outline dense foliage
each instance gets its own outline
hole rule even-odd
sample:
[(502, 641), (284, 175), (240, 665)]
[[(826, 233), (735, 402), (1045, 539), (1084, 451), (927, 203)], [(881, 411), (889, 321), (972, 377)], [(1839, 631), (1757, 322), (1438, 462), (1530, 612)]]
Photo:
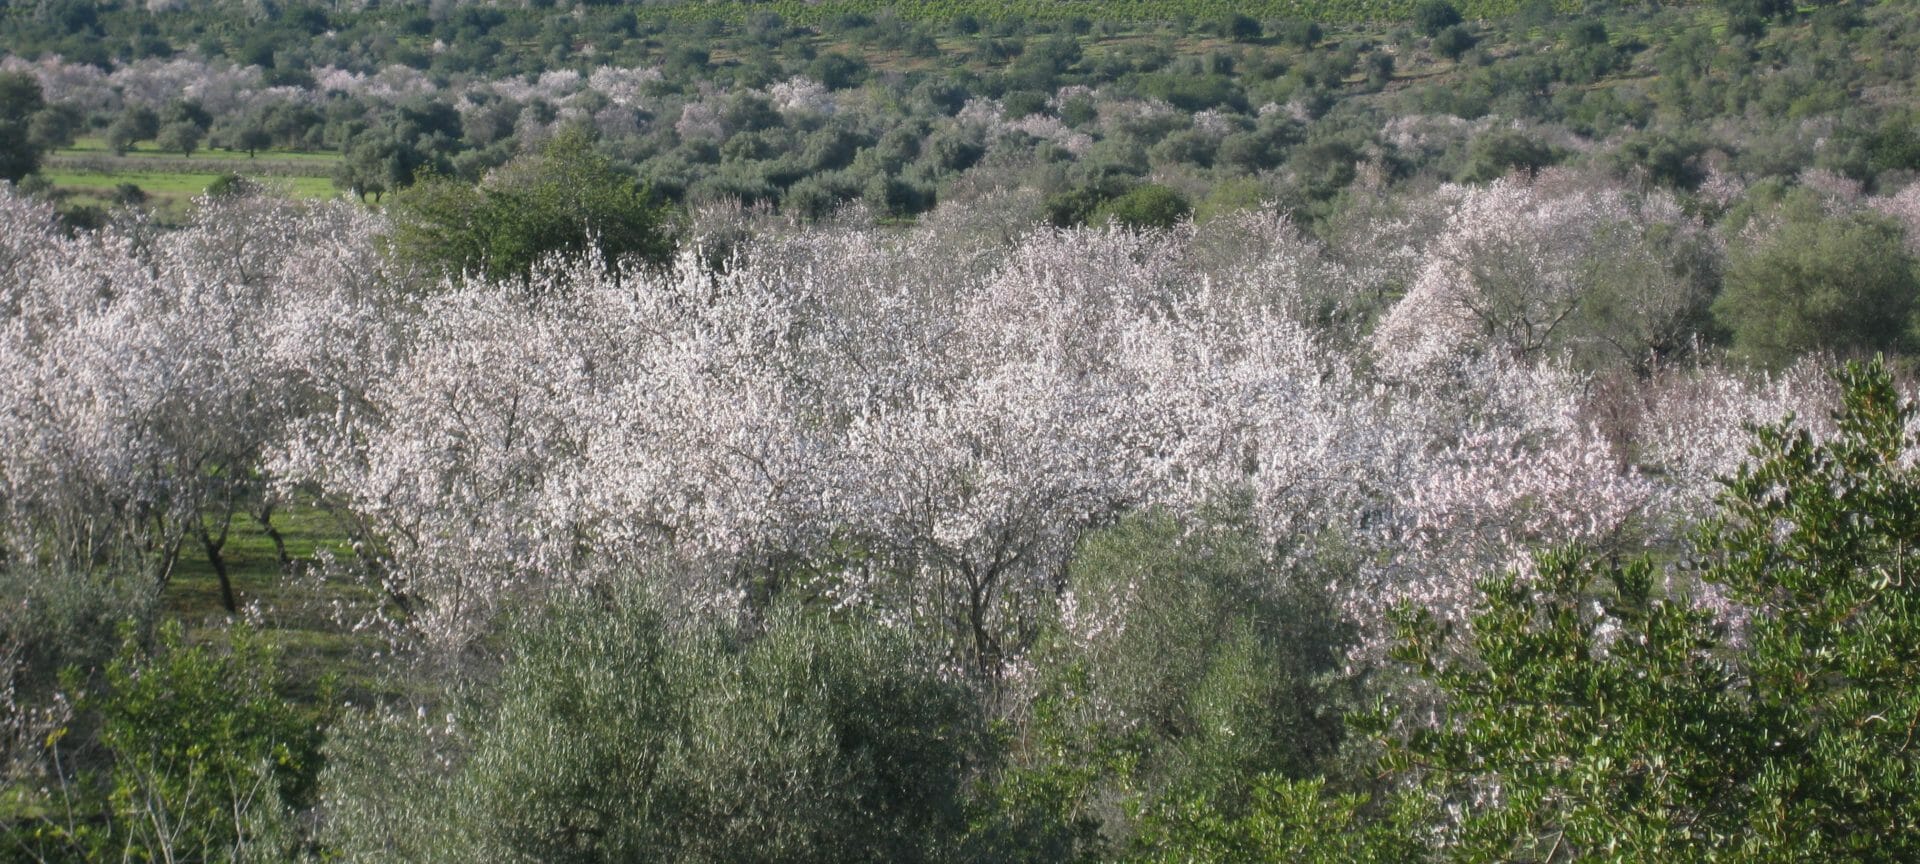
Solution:
[[(1837, 5), (1814, 14), (1748, 4), (1598, 7), (1577, 18), (1552, 4), (1380, 3), (1361, 12), (1330, 3), (1283, 9), (1047, 4), (1028, 13), (919, 4), (883, 10), (821, 4), (417, 4), (230, 3), (220, 0), (93, 4), (48, 1), (0, 20), (4, 72), (34, 77), (44, 97), (6, 100), (23, 117), (1, 124), (19, 177), (44, 153), (63, 171), (100, 166), (94, 157), (59, 153), (80, 138), (117, 150), (163, 148), (189, 169), (200, 151), (329, 151), (338, 162), (259, 167), (331, 175), (340, 188), (375, 198), (431, 176), (473, 183), (566, 130), (587, 131), (611, 166), (675, 202), (745, 201), (813, 220), (851, 203), (905, 217), (986, 188), (1030, 187), (1071, 206), (1028, 206), (1018, 218), (1078, 223), (1106, 202), (1148, 188), (1152, 213), (1111, 214), (1132, 225), (1163, 224), (1176, 196), (1203, 215), (1216, 203), (1275, 201), (1310, 223), (1338, 216), (1352, 195), (1383, 185), (1488, 180), (1563, 163), (1601, 165), (1698, 198), (1710, 213), (1750, 183), (1818, 171), (1858, 184), (1852, 194), (1896, 192), (1920, 163), (1904, 93), (1918, 30), (1906, 4)], [(103, 215), (72, 206), (73, 218), (95, 225)]]
[(1696, 541), (1695, 581), (1661, 576), (1649, 561), (1605, 562), (1580, 549), (1542, 555), (1531, 578), (1508, 576), (1485, 582), (1479, 607), (1460, 635), (1412, 609), (1396, 657), (1436, 685), (1444, 701), (1439, 721), (1398, 738), (1393, 717), (1378, 717), (1376, 728), (1393, 739), (1384, 764), (1415, 776), (1439, 802), (1466, 802), (1434, 855), (1448, 860), (1745, 861), (1904, 861), (1919, 811), (1910, 792), (1917, 769), (1907, 736), (1920, 714), (1914, 696), (1914, 602), (1906, 578), (1920, 484), (1912, 466), (1914, 406), (1900, 396), (1884, 367), (1852, 365), (1841, 376), (1845, 393), (1832, 440), (1821, 442), (1785, 424), (1760, 428), (1748, 463), (1734, 476)]
[(552, 256), (588, 256), (604, 267), (664, 261), (672, 249), (666, 215), (633, 180), (612, 170), (581, 133), (570, 133), (547, 143), (538, 155), (522, 158), (495, 172), (481, 185), (473, 188), (453, 179), (429, 178), (397, 194), (392, 203), (394, 255), (424, 268), (435, 278), (475, 273), (494, 279), (529, 276), (535, 264)]
[[(72, 759), (97, 746), (102, 773), (55, 774), (58, 790), (42, 790), (49, 806), (36, 813), (14, 815), (8, 854), (21, 860), (283, 860), (297, 855), (302, 844), (294, 814), (312, 806), (319, 765), (320, 719), (314, 711), (287, 704), (271, 649), (254, 633), (237, 629), (219, 649), (186, 644), (177, 622), (161, 627), (151, 652), (130, 634), (117, 656), (105, 666), (99, 696), (83, 695), (79, 707), (98, 721), (88, 740), (68, 741), (70, 727), (59, 727), (46, 737), (45, 748)], [(84, 695), (77, 677), (68, 685)]]
[[(395, 775), (431, 777), (434, 752), (393, 752), (348, 733), (334, 743), (332, 809), (344, 816), (333, 837), (341, 854), (359, 861), (527, 860), (560, 862), (689, 861), (889, 862), (938, 860), (963, 829), (962, 794), (979, 729), (964, 687), (941, 679), (900, 634), (865, 622), (838, 623), (778, 614), (747, 632), (703, 624), (675, 628), (651, 601), (625, 594), (564, 603), (516, 633), (495, 690), (469, 707), (436, 746), (463, 752), (457, 772), (412, 789), (416, 799), (394, 812), (381, 795)], [(408, 717), (386, 721), (405, 729)]]

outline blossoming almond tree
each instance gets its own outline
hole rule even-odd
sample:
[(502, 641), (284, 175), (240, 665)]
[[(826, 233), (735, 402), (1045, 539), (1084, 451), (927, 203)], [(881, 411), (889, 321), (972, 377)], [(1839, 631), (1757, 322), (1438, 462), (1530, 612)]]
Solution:
[[(1395, 336), (1450, 331), (1454, 306), (1423, 304), (1421, 287), (1397, 304), (1361, 351), (1350, 328), (1403, 268), (1373, 266), (1270, 219), (1244, 217), (1164, 231), (1005, 229), (937, 210), (922, 228), (880, 229), (851, 220), (806, 229), (761, 218), (727, 257), (689, 250), (668, 266), (609, 272), (591, 263), (546, 262), (515, 285), (465, 276), (414, 295), (393, 286), (423, 284), (374, 248), (381, 221), (349, 206), (293, 207), (255, 200), (207, 205), (194, 228), (173, 234), (115, 230), (66, 240), (43, 208), (8, 198), (5, 368), (14, 381), (0, 423), (8, 546), (86, 558), (98, 537), (159, 561), (195, 539), (217, 557), (223, 513), (318, 497), (351, 525), (357, 550), (412, 632), (446, 648), (469, 644), (520, 598), (629, 578), (665, 580), (692, 606), (750, 616), (776, 593), (795, 592), (950, 639), (953, 668), (991, 676), (1018, 656), (1059, 598), (1064, 570), (1084, 532), (1141, 509), (1190, 518), (1228, 499), (1245, 503), (1269, 556), (1340, 582), (1349, 617), (1368, 622), (1403, 598), (1452, 616), (1478, 573), (1521, 560), (1526, 546), (1571, 538), (1625, 548), (1666, 542), (1727, 451), (1695, 432), (1772, 398), (1707, 367), (1690, 387), (1660, 384), (1623, 434), (1595, 430), (1586, 375), (1535, 356)], [(1425, 217), (1388, 227), (1406, 256), (1436, 246), (1422, 280), (1436, 286), (1527, 243), (1540, 247), (1598, 213), (1641, 249), (1653, 233), (1692, 231), (1675, 211), (1569, 180), (1433, 193), (1382, 212), (1455, 211), (1440, 237), (1423, 241)], [(1584, 296), (1597, 240), (1580, 256), (1519, 261), (1561, 297)], [(1501, 202), (1545, 220), (1516, 241), (1481, 235), (1463, 212), (1498, 214)]]
[(1681, 353), (1705, 314), (1712, 274), (1712, 250), (1675, 201), (1664, 193), (1635, 194), (1565, 172), (1551, 171), (1534, 178), (1509, 177), (1465, 192), (1440, 236), (1425, 251), (1425, 264), (1403, 299), (1387, 315), (1373, 337), (1383, 366), (1403, 370), (1477, 351), (1497, 351), (1528, 361), (1540, 358), (1551, 348), (1597, 353), (1614, 364), (1623, 362), (1644, 369), (1647, 361)]
[[(289, 418), (306, 409), (296, 369), (284, 362), (271, 320), (317, 285), (350, 287), (372, 257), (372, 220), (339, 208), (313, 209), (263, 201), (206, 201), (192, 228), (162, 235), (124, 229), (71, 239), (60, 236), (44, 211), (10, 196), (0, 206), (10, 224), (3, 256), (11, 262), (0, 356), (11, 382), (0, 417), (0, 480), (9, 549), (84, 568), (106, 556), (131, 556), (143, 560), (164, 584), (183, 542), (199, 541), (218, 571), (228, 523), (242, 506), (265, 515), (258, 455)], [(223, 601), (236, 605), (222, 569)]]

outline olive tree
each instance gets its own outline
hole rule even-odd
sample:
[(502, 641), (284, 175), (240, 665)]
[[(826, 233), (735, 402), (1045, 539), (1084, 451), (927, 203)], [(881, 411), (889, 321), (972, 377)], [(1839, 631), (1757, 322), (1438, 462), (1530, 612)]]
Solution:
[(1905, 250), (1903, 232), (1896, 223), (1876, 214), (1861, 213), (1829, 218), (1817, 215), (1791, 216), (1773, 235), (1731, 256), (1722, 292), (1712, 306), (1714, 316), (1731, 333), (1734, 356), (1759, 365), (1776, 369), (1811, 351), (1865, 352), (1900, 349), (1909, 345), (1920, 284), (1912, 255)]
[[(456, 702), (443, 727), (437, 715), (426, 729), (403, 716), (358, 724), (333, 750), (324, 802), (337, 815), (326, 837), (330, 846), (353, 860), (515, 860), (562, 862), (910, 862), (934, 860), (964, 829), (962, 802), (978, 727), (970, 694), (920, 658), (900, 632), (861, 622), (837, 622), (788, 609), (751, 628), (681, 623), (642, 591), (618, 590), (562, 603), (516, 628), (496, 689)], [(411, 755), (395, 744), (393, 729), (416, 743)], [(396, 772), (418, 780), (402, 787), (388, 781)]]

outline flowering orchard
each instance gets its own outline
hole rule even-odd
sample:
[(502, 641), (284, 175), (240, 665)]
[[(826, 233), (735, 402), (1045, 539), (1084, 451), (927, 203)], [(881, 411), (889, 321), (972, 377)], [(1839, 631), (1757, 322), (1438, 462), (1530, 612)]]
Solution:
[[(694, 607), (750, 618), (773, 593), (797, 593), (874, 619), (947, 635), (955, 665), (993, 675), (1015, 662), (1063, 600), (1065, 570), (1085, 532), (1139, 511), (1188, 517), (1221, 505), (1245, 506), (1274, 562), (1320, 563), (1363, 630), (1404, 600), (1456, 615), (1476, 578), (1543, 543), (1579, 541), (1617, 549), (1669, 547), (1741, 451), (1740, 424), (1821, 413), (1828, 391), (1803, 368), (1765, 379), (1709, 367), (1655, 373), (1632, 391), (1625, 429), (1602, 430), (1596, 377), (1566, 364), (1562, 339), (1610, 339), (1621, 350), (1657, 355), (1684, 309), (1595, 300), (1625, 261), (1646, 258), (1675, 305), (1697, 289), (1678, 257), (1712, 259), (1714, 247), (1670, 200), (1548, 178), (1438, 191), (1401, 209), (1439, 209), (1407, 243), (1426, 261), (1398, 301), (1377, 260), (1354, 262), (1279, 218), (1246, 214), (1164, 232), (1031, 229), (1011, 239), (932, 227), (884, 230), (849, 221), (813, 228), (766, 226), (719, 265), (691, 251), (665, 269), (619, 275), (555, 260), (524, 282), (455, 281), (418, 295), (388, 288), (407, 281), (378, 250), (381, 220), (346, 205), (297, 206), (258, 198), (204, 202), (191, 229), (157, 234), (136, 223), (68, 239), (42, 206), (9, 196), (0, 207), (5, 391), (0, 401), (0, 514), (7, 557), (140, 560), (161, 582), (187, 543), (215, 556), (233, 514), (318, 503), (350, 525), (360, 573), (384, 588), (383, 613), (428, 644), (457, 648), (489, 630), (505, 607), (620, 580), (647, 579)], [(1377, 329), (1327, 308), (1362, 308), (1388, 297)]]

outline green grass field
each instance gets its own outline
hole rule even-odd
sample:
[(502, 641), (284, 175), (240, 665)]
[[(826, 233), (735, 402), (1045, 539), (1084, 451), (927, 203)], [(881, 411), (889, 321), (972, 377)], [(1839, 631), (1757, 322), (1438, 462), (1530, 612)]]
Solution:
[(75, 203), (110, 208), (116, 203), (116, 189), (124, 184), (133, 184), (148, 196), (147, 207), (164, 220), (177, 221), (184, 217), (192, 199), (205, 193), (209, 185), (225, 175), (238, 175), (281, 188), (294, 198), (327, 199), (340, 194), (329, 177), (341, 158), (333, 153), (262, 151), (253, 158), (242, 152), (203, 149), (190, 157), (148, 146), (115, 155), (100, 137), (84, 137), (68, 147), (49, 154), (43, 172), (58, 191)]
[[(158, 214), (177, 220), (184, 216), (193, 198), (204, 194), (210, 184), (229, 173), (245, 175), (243, 171), (223, 171), (211, 165), (208, 172), (139, 171), (74, 171), (54, 169), (43, 172), (56, 189), (67, 194), (77, 203), (112, 206), (116, 189), (122, 184), (132, 184), (148, 195), (148, 206)], [(326, 199), (341, 194), (326, 177), (264, 177), (260, 182), (285, 189), (292, 197), (308, 199)]]
[[(200, 149), (188, 158), (226, 163), (293, 163), (314, 166), (322, 172), (328, 171), (341, 160), (338, 153), (273, 150), (263, 150), (250, 157), (246, 152), (214, 149)], [(116, 158), (130, 160), (171, 160), (184, 158), (178, 151), (162, 151), (150, 143), (130, 149), (124, 154), (117, 155), (108, 147), (103, 136), (86, 136), (75, 139), (73, 145), (56, 151), (53, 155), (60, 156)]]
[[(365, 609), (378, 604), (379, 598), (367, 588), (340, 582), (325, 582), (294, 574), (317, 561), (316, 554), (324, 551), (343, 561), (353, 557), (343, 529), (324, 510), (298, 507), (275, 515), (272, 522), (283, 538), (292, 567), (283, 566), (271, 537), (255, 519), (238, 514), (222, 552), (240, 606), (257, 610), (262, 628), (281, 649), (283, 663), (298, 691), (308, 697), (317, 693), (323, 679), (331, 678), (337, 691), (352, 696), (381, 690), (370, 661), (382, 641), (372, 632), (356, 632), (336, 615), (336, 605)], [(160, 595), (162, 617), (181, 621), (192, 637), (208, 637), (224, 627), (230, 617), (223, 607), (218, 578), (203, 548), (196, 541), (184, 544), (172, 577)]]
[[(193, 196), (203, 194), (212, 182), (230, 173), (246, 175), (242, 172), (157, 172), (153, 171), (93, 172), (53, 170), (45, 174), (59, 188), (110, 193), (120, 184), (132, 183), (154, 197)], [(266, 184), (284, 186), (297, 198), (329, 198), (339, 193), (329, 178), (295, 177), (291, 178), (266, 177), (257, 179)]]

